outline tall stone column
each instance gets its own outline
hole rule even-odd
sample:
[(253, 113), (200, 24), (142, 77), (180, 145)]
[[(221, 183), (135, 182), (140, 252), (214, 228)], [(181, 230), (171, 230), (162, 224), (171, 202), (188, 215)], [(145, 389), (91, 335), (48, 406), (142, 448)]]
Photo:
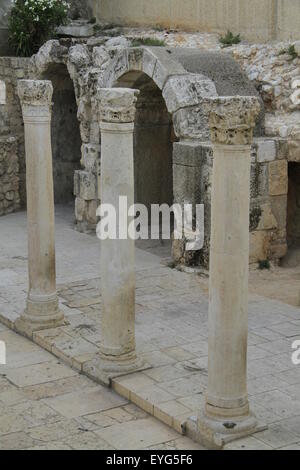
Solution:
[(53, 180), (52, 169), (51, 129), (51, 112), (53, 88), (50, 81), (20, 80), (18, 84), (18, 92), (21, 103), (25, 128), (26, 174), (27, 200), (29, 289), (25, 313), (16, 321), (16, 326), (19, 331), (29, 336), (35, 331), (55, 327), (64, 323), (64, 317), (58, 306), (58, 298), (56, 290), (55, 250)]
[[(138, 90), (119, 88), (112, 89), (100, 89), (98, 95), (100, 107), (101, 153), (101, 205), (108, 204), (112, 205), (116, 211), (116, 238), (108, 238), (101, 241), (101, 292), (102, 296), (101, 335), (100, 353), (91, 364), (87, 365), (86, 371), (99, 379), (103, 383), (109, 384), (113, 377), (132, 372), (142, 368), (143, 364), (136, 354), (135, 333), (135, 242), (128, 237), (128, 224), (134, 219), (129, 217), (126, 223), (126, 213), (129, 207), (134, 204), (134, 178), (133, 137), (135, 112)], [(127, 206), (119, 207), (119, 196), (127, 198)], [(119, 222), (123, 218), (124, 224)]]
[(250, 154), (256, 117), (259, 115), (260, 105), (257, 97), (222, 97), (212, 100), (212, 107), (210, 117), (210, 128), (214, 154), (213, 170), (210, 265), (209, 330), (208, 373), (208, 386), (205, 409), (198, 419), (198, 431), (203, 441), (213, 447), (221, 447), (225, 443), (236, 438), (253, 433), (257, 430), (257, 422), (255, 416), (249, 410), (247, 387), (247, 357), (249, 236), (250, 174)]

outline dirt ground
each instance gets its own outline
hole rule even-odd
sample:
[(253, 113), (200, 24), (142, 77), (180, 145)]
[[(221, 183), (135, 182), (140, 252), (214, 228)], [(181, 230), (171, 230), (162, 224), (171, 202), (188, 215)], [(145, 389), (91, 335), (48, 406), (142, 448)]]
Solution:
[[(249, 286), (249, 293), (285, 303), (300, 308), (300, 265), (295, 267), (271, 266), (269, 270), (261, 270), (257, 268), (258, 267), (254, 265), (250, 267)], [(208, 278), (201, 278), (200, 284), (204, 291), (208, 294)]]
[[(262, 296), (270, 299), (279, 301), (300, 308), (300, 248), (290, 248), (287, 255), (281, 262), (279, 266), (271, 264), (269, 269), (260, 270), (257, 264), (250, 265), (249, 288), (249, 294)], [(148, 241), (140, 241), (136, 242), (136, 246), (141, 249), (161, 257), (163, 265), (171, 260), (171, 245), (169, 241), (160, 241), (150, 240)], [(199, 283), (204, 292), (208, 295), (208, 274), (199, 276)]]

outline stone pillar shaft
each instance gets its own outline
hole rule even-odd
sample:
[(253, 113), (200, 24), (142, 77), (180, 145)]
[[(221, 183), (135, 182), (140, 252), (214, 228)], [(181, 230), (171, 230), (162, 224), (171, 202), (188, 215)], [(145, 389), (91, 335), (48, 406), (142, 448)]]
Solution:
[(58, 298), (56, 290), (55, 250), (53, 180), (52, 169), (51, 131), (51, 102), (53, 91), (51, 82), (45, 81), (21, 80), (18, 85), (18, 91), (22, 107), (25, 130), (26, 173), (28, 234), (28, 254), (29, 288), (26, 310), (17, 323), (18, 329), (29, 335), (36, 330), (53, 327), (63, 322), (63, 315), (58, 308)]
[(248, 411), (247, 386), (247, 343), (248, 321), (248, 275), (249, 241), (250, 171), (250, 146), (214, 145), (214, 159), (211, 231), (210, 270), (209, 326), (209, 370), (207, 400), (207, 412), (232, 416), (233, 411), (238, 414), (243, 410)]
[[(117, 356), (135, 353), (135, 240), (128, 239), (109, 239), (101, 241), (101, 267), (102, 305), (102, 337), (101, 350), (103, 354)], [(116, 209), (117, 221), (117, 237), (119, 230), (119, 196), (126, 196), (128, 207), (134, 205), (134, 179), (133, 156), (133, 133), (134, 127), (133, 123), (110, 123), (101, 121), (101, 146), (102, 150), (101, 175), (101, 204), (111, 203)]]
[(208, 381), (205, 410), (199, 417), (198, 429), (204, 441), (212, 446), (220, 447), (227, 441), (255, 432), (258, 424), (249, 409), (247, 386), (247, 360), (249, 237), (250, 175), (250, 156), (253, 131), (260, 108), (259, 99), (252, 97), (221, 97), (213, 100), (210, 118), (210, 127), (214, 153), (213, 172), (210, 265), (209, 328)]
[[(100, 352), (91, 363), (85, 366), (86, 372), (106, 384), (110, 384), (113, 377), (144, 369), (143, 362), (137, 357), (135, 341), (135, 242), (128, 237), (128, 225), (132, 219), (126, 217), (129, 207), (134, 204), (134, 175), (133, 138), (135, 111), (138, 91), (124, 88), (115, 88), (111, 89), (99, 89), (98, 94), (100, 109), (101, 148), (101, 205), (99, 209), (104, 211), (101, 216), (105, 217), (105, 205), (109, 204), (115, 211), (116, 217), (116, 232), (107, 238), (102, 239), (101, 228), (97, 227), (98, 236), (101, 236), (101, 289), (102, 299)], [(124, 202), (124, 207), (119, 207), (120, 196)], [(125, 222), (119, 224), (119, 217), (125, 218)]]

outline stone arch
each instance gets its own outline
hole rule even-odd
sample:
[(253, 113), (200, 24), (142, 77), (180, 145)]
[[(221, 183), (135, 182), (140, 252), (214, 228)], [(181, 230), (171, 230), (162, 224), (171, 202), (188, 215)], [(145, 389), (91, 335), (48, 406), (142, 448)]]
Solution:
[(105, 69), (103, 75), (99, 80), (99, 85), (107, 88), (112, 87), (127, 73), (127, 87), (133, 87), (143, 74), (149, 77), (161, 91), (168, 111), (172, 116), (176, 136), (180, 139), (200, 139), (205, 140), (209, 139), (207, 119), (208, 112), (206, 100), (217, 95), (216, 87), (213, 81), (204, 75), (196, 73), (190, 73), (182, 66), (180, 62), (172, 59), (172, 50), (158, 47), (135, 47), (130, 48), (114, 48), (110, 50), (110, 60), (105, 63)]
[[(140, 93), (137, 104), (135, 132), (135, 183), (136, 201), (143, 203), (148, 206), (152, 203), (165, 203), (169, 204), (187, 202), (196, 203), (195, 197), (182, 190), (182, 182), (187, 178), (189, 186), (200, 185), (196, 178), (188, 180), (185, 172), (182, 176), (182, 168), (186, 168), (185, 164), (178, 166), (176, 159), (176, 148), (173, 144), (179, 141), (209, 141), (208, 114), (208, 98), (218, 95), (213, 81), (201, 74), (187, 72), (179, 62), (172, 60), (170, 52), (160, 48), (141, 48), (113, 49), (110, 53), (110, 59), (105, 65), (105, 70), (97, 85), (109, 88), (114, 86), (140, 89)], [(160, 109), (160, 121), (158, 117), (159, 113), (151, 113), (152, 102), (148, 94), (152, 92)], [(150, 114), (143, 113), (143, 101)], [(155, 122), (154, 135), (151, 131), (154, 118)], [(191, 167), (191, 172), (195, 173), (194, 168)], [(185, 151), (183, 157), (187, 157)]]
[(172, 143), (177, 140), (173, 128), (172, 117), (168, 111), (160, 89), (150, 77), (143, 73), (129, 72), (120, 77), (118, 81), (114, 83), (114, 87), (134, 88), (140, 91), (136, 105), (136, 111), (134, 137), (134, 163), (135, 185), (135, 201), (146, 206), (150, 210), (152, 204), (168, 204), (170, 207), (173, 203)]

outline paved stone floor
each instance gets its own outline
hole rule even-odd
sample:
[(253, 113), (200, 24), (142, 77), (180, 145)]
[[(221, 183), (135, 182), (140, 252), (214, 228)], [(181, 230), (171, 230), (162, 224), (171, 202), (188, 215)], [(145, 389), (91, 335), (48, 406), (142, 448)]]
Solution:
[(7, 343), (8, 362), (7, 366), (0, 366), (0, 450), (32, 449), (36, 450), (75, 449), (146, 449), (150, 448), (167, 449), (201, 449), (189, 439), (178, 434), (114, 392), (96, 384), (64, 364), (35, 344), (11, 331), (6, 326), (0, 326), (0, 339)]
[[(203, 402), (207, 376), (207, 295), (202, 286), (204, 280), (195, 274), (181, 273), (161, 265), (161, 258), (146, 251), (137, 249), (137, 302), (136, 333), (138, 350), (151, 367), (147, 371), (115, 380), (113, 385), (120, 397), (99, 387), (99, 406), (108, 394), (114, 404), (108, 407), (124, 410), (129, 400), (168, 425), (168, 428), (149, 417), (140, 417), (139, 424), (129, 421), (132, 430), (127, 432), (127, 424), (112, 424), (103, 430), (89, 430), (110, 445), (122, 448), (127, 445), (121, 440), (131, 433), (139, 435), (144, 427), (143, 418), (171, 435), (148, 444), (144, 447), (166, 442), (182, 439), (173, 431), (184, 432), (187, 419), (195, 414)], [(97, 386), (77, 373), (93, 355), (99, 345), (101, 304), (99, 269), (99, 242), (95, 237), (77, 233), (73, 229), (69, 210), (58, 208), (56, 225), (57, 241), (57, 274), (61, 304), (69, 322), (68, 326), (35, 334), (34, 340), (53, 355), (39, 349), (20, 357), (19, 369), (8, 372), (3, 384), (14, 387), (17, 402), (0, 408), (0, 414), (5, 416), (7, 407), (22, 407), (23, 400), (17, 401), (27, 391), (28, 402), (35, 402), (36, 395), (29, 387), (42, 388), (41, 395), (37, 392), (37, 406), (48, 407), (56, 413), (66, 422), (99, 412), (108, 414), (103, 408), (95, 411), (93, 390)], [(249, 305), (249, 394), (252, 407), (262, 423), (268, 424), (268, 430), (226, 446), (230, 449), (249, 448), (261, 449), (292, 448), (300, 450), (300, 366), (293, 365), (291, 359), (293, 341), (300, 338), (300, 308), (251, 294)], [(27, 287), (26, 230), (26, 218), (24, 212), (0, 218), (0, 319), (11, 326), (24, 307)], [(29, 416), (40, 421), (41, 428), (52, 425), (46, 418), (34, 418), (35, 414), (29, 403), (24, 419)], [(59, 382), (76, 380), (83, 382), (71, 396), (73, 386), (59, 387)], [(18, 336), (15, 342), (20, 351), (26, 343), (27, 347), (39, 347)], [(19, 447), (27, 434), (9, 427), (5, 434), (21, 433)], [(50, 362), (49, 373), (37, 363), (43, 361)], [(21, 360), (32, 357), (28, 372)], [(8, 346), (13, 333), (5, 329), (0, 335), (7, 335)], [(45, 382), (52, 392), (43, 392)], [(37, 443), (31, 443), (26, 447), (35, 447)], [(87, 392), (92, 396), (87, 401)], [(18, 362), (12, 369), (18, 369)], [(72, 374), (68, 378), (62, 374)]]

